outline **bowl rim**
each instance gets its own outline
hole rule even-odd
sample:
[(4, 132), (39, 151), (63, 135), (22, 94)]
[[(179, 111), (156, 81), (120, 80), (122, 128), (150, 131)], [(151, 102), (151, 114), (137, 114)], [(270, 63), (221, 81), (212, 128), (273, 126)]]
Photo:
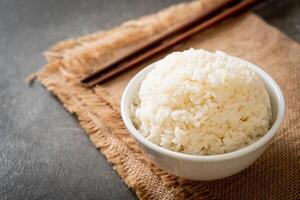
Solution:
[(131, 119), (130, 111), (126, 108), (130, 103), (129, 99), (132, 98), (129, 94), (135, 84), (140, 84), (145, 77), (155, 66), (156, 62), (149, 65), (142, 70), (133, 77), (127, 85), (122, 95), (121, 102), (121, 115), (124, 123), (129, 132), (138, 142), (155, 151), (166, 156), (181, 160), (209, 162), (214, 162), (232, 159), (238, 157), (248, 154), (262, 147), (268, 143), (273, 138), (280, 127), (284, 117), (285, 111), (285, 102), (284, 97), (280, 88), (270, 75), (256, 65), (243, 59), (232, 56), (231, 57), (248, 63), (250, 68), (252, 68), (260, 77), (264, 77), (263, 81), (266, 82), (264, 79), (268, 81), (271, 89), (275, 93), (275, 97), (278, 103), (277, 107), (278, 107), (277, 115), (274, 122), (272, 126), (265, 135), (253, 143), (240, 149), (230, 152), (222, 154), (212, 155), (192, 155), (178, 152), (167, 149), (153, 143), (145, 138), (134, 126)]

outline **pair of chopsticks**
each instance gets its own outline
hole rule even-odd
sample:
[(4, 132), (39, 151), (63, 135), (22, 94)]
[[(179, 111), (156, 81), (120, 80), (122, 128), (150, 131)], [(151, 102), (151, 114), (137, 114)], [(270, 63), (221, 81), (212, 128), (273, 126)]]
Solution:
[(172, 28), (168, 31), (158, 37), (155, 37), (150, 41), (137, 49), (135, 49), (124, 56), (117, 58), (106, 66), (102, 68), (94, 73), (82, 79), (81, 83), (88, 87), (91, 87), (97, 84), (100, 84), (110, 80), (115, 77), (137, 66), (148, 59), (163, 52), (194, 35), (209, 28), (210, 27), (230, 17), (240, 14), (245, 11), (249, 9), (255, 5), (262, 0), (226, 0), (210, 10), (205, 13), (188, 20), (179, 25)]

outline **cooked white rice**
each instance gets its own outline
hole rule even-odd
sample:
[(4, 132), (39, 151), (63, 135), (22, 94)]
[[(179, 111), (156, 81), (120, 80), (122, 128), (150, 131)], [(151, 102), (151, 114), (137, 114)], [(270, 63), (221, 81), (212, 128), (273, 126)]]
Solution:
[(270, 127), (271, 115), (271, 109), (269, 97), (266, 89), (262, 80), (248, 67), (248, 63), (229, 56), (222, 52), (211, 53), (207, 51), (190, 49), (182, 52), (177, 52), (173, 53), (156, 63), (155, 67), (142, 82), (140, 89), (132, 107), (133, 115), (133, 120), (137, 128), (147, 139), (156, 144), (168, 149), (189, 154), (202, 155), (220, 154), (236, 150), (254, 142), (266, 133)]

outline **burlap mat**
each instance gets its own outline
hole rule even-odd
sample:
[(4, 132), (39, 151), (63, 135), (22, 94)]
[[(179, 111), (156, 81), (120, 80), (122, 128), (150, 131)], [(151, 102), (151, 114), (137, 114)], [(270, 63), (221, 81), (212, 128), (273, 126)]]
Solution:
[(204, 10), (213, 4), (216, 0), (202, 0), (169, 8), (156, 14), (133, 21), (128, 22), (111, 30), (64, 41), (56, 45), (46, 53), (48, 63), (37, 76), (41, 83), (62, 101), (66, 109), (77, 116), (81, 125), (97, 148), (103, 153), (128, 186), (132, 188), (140, 199), (280, 199), (300, 199), (300, 83), (300, 46), (274, 28), (267, 24), (254, 14), (249, 13), (227, 21), (200, 34), (181, 45), (176, 47), (176, 51), (191, 48), (201, 48), (213, 51), (220, 50), (256, 63), (273, 76), (283, 90), (286, 100), (286, 116), (278, 135), (264, 155), (249, 168), (234, 176), (221, 180), (206, 182), (199, 182), (186, 180), (170, 175), (159, 169), (149, 161), (139, 149), (136, 143), (129, 135), (120, 117), (119, 101), (124, 87), (133, 75), (143, 66), (119, 77), (104, 85), (88, 89), (77, 83), (80, 78), (106, 63), (115, 56), (123, 53), (160, 32), (188, 17)]

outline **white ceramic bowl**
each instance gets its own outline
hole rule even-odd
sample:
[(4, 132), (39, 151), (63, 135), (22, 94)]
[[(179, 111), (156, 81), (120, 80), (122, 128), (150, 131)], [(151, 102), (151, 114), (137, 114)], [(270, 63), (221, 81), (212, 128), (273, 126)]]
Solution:
[(139, 145), (152, 161), (159, 167), (174, 175), (193, 180), (212, 180), (226, 177), (237, 173), (251, 165), (258, 157), (262, 155), (275, 135), (279, 128), (284, 116), (285, 106), (284, 98), (279, 87), (273, 79), (265, 71), (250, 62), (250, 67), (257, 73), (264, 82), (270, 97), (273, 116), (273, 123), (269, 131), (261, 138), (254, 143), (238, 150), (228, 153), (217, 155), (206, 155), (208, 156), (191, 155), (180, 153), (166, 149), (155, 144), (146, 139), (134, 126), (131, 119), (130, 107), (134, 96), (138, 91), (142, 81), (155, 65), (154, 63), (141, 71), (129, 82), (123, 94), (121, 102), (121, 114), (124, 122), (131, 135), (135, 138)]

